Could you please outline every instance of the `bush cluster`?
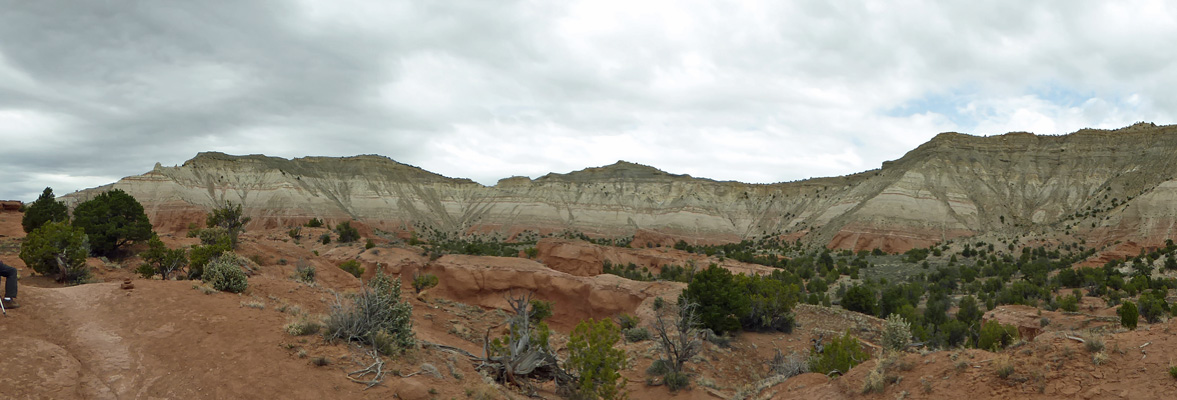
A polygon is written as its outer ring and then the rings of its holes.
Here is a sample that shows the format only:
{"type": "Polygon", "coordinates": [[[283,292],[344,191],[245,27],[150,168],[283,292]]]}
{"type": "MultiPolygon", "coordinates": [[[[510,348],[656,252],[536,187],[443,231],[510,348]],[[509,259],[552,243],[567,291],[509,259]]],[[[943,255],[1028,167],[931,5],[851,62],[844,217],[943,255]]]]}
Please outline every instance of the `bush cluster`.
{"type": "Polygon", "coordinates": [[[207,265],[204,270],[202,276],[202,281],[217,290],[235,293],[240,293],[247,289],[248,285],[248,280],[245,272],[241,267],[244,261],[234,253],[229,252],[219,256],[207,265]]]}
{"type": "Polygon", "coordinates": [[[415,345],[415,338],[412,329],[412,306],[407,302],[401,301],[401,285],[399,279],[392,279],[380,272],[369,282],[360,293],[352,296],[346,304],[338,298],[331,308],[325,324],[325,337],[329,340],[353,341],[375,346],[382,354],[394,354],[415,345]]]}

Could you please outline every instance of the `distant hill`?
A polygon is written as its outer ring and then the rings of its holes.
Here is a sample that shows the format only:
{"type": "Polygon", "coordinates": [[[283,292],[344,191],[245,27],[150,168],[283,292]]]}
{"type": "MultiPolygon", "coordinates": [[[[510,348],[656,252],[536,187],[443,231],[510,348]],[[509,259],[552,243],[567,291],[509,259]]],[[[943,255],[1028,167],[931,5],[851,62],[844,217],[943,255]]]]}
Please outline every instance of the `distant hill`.
{"type": "Polygon", "coordinates": [[[123,189],[142,202],[157,229],[178,231],[203,220],[203,215],[220,201],[242,203],[255,224],[268,227],[294,225],[316,217],[331,223],[355,219],[372,228],[395,232],[497,233],[505,237],[527,230],[544,233],[571,230],[602,237],[616,237],[651,231],[690,243],[736,241],[774,235],[837,248],[901,251],[950,239],[975,236],[990,243],[1027,237],[1053,243],[1109,244],[1120,239],[1155,246],[1172,236],[1177,216],[1177,127],[1140,123],[1117,130],[1084,129],[1068,135],[1048,136],[1018,133],[984,137],[945,132],[881,168],[846,176],[773,184],[723,182],[664,172],[653,167],[625,162],[563,174],[552,173],[533,180],[525,177],[505,178],[490,188],[467,179],[449,178],[380,156],[282,158],[202,153],[178,167],[155,166],[151,172],[61,197],[70,204],[112,188],[123,189]]]}

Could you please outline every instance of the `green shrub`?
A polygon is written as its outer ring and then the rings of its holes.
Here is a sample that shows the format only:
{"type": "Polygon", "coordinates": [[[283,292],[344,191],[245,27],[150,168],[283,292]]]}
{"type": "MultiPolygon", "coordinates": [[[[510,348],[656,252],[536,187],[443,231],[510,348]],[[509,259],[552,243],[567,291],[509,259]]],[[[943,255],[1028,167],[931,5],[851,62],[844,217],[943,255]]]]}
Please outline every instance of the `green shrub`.
{"type": "Polygon", "coordinates": [[[295,239],[297,244],[297,239],[299,239],[302,237],[301,232],[302,227],[300,225],[299,227],[295,227],[288,230],[288,236],[293,239],[295,239]]]}
{"type": "Polygon", "coordinates": [[[1130,301],[1126,301],[1118,308],[1118,314],[1120,317],[1122,326],[1129,329],[1134,330],[1138,326],[1139,313],[1136,304],[1130,301]]]}
{"type": "Polygon", "coordinates": [[[1177,366],[1174,366],[1169,368],[1169,374],[1172,378],[1177,379],[1177,366]]]}
{"type": "Polygon", "coordinates": [[[545,320],[553,315],[554,304],[550,301],[536,300],[534,299],[530,301],[530,314],[529,318],[531,323],[535,325],[545,320]]]}
{"type": "Polygon", "coordinates": [[[688,301],[697,303],[699,307],[699,317],[702,327],[712,330],[717,334],[741,329],[741,322],[738,316],[743,316],[749,314],[751,310],[750,298],[728,269],[712,265],[696,274],[691,282],[680,297],[688,301]]]}
{"type": "Polygon", "coordinates": [[[145,261],[137,270],[143,278],[149,278],[157,273],[160,274],[162,279],[167,280],[172,273],[180,270],[188,264],[188,257],[187,252],[183,249],[168,249],[157,236],[153,236],[148,242],[149,250],[140,253],[140,257],[145,261]]]}
{"type": "Polygon", "coordinates": [[[303,260],[300,260],[296,266],[295,275],[296,280],[309,284],[315,284],[316,272],[315,267],[310,265],[303,260]]]}
{"type": "Polygon", "coordinates": [[[86,258],[90,251],[86,235],[80,228],[72,227],[66,223],[50,221],[40,226],[27,235],[21,246],[19,256],[25,263],[29,267],[40,274],[55,277],[56,281],[78,284],[87,282],[91,275],[90,270],[86,264],[86,258]]]}
{"type": "Polygon", "coordinates": [[[828,375],[832,373],[843,374],[856,365],[868,359],[870,354],[863,350],[858,339],[850,335],[848,330],[840,337],[834,338],[829,344],[825,345],[822,351],[813,353],[809,360],[809,371],[828,375]]]}
{"type": "Polygon", "coordinates": [[[1012,343],[1019,338],[1019,334],[1015,326],[1002,324],[994,321],[987,321],[982,324],[979,335],[977,344],[977,348],[985,350],[996,351],[1004,348],[1012,343]]]}
{"type": "Polygon", "coordinates": [[[306,319],[300,319],[284,325],[284,330],[289,334],[293,336],[302,336],[311,335],[317,333],[322,329],[323,325],[318,322],[306,319]]]}
{"type": "Polygon", "coordinates": [[[345,221],[340,223],[336,226],[335,230],[339,237],[338,240],[341,243],[348,243],[353,242],[359,239],[360,235],[357,229],[351,226],[350,221],[345,221]]]}
{"type": "Polygon", "coordinates": [[[627,342],[635,343],[640,342],[651,339],[652,337],[651,333],[645,328],[639,327],[632,328],[624,330],[624,335],[627,342]]]}
{"type": "Polygon", "coordinates": [[[624,397],[625,380],[619,373],[627,367],[626,351],[614,347],[620,339],[620,330],[609,318],[598,321],[591,319],[577,325],[570,335],[568,346],[569,355],[564,368],[577,375],[576,397],[591,399],[612,399],[624,397]]]}
{"type": "Polygon", "coordinates": [[[241,267],[243,261],[235,254],[230,252],[220,255],[206,266],[202,275],[202,281],[214,288],[218,290],[236,293],[240,293],[247,289],[248,285],[248,280],[245,272],[241,267]]]}
{"type": "Polygon", "coordinates": [[[243,217],[242,205],[238,204],[234,206],[231,202],[226,201],[224,205],[216,208],[206,216],[206,226],[209,228],[217,227],[225,230],[228,234],[231,240],[231,244],[233,248],[237,247],[239,235],[244,231],[244,226],[251,221],[251,217],[243,217]]]}
{"type": "Polygon", "coordinates": [[[646,373],[653,376],[662,376],[672,371],[668,361],[663,359],[655,359],[647,369],[646,373]]]}
{"type": "Polygon", "coordinates": [[[141,204],[133,197],[118,188],[98,195],[92,199],[79,204],[73,211],[73,226],[82,229],[89,239],[90,251],[97,256],[114,256],[118,250],[132,243],[150,239],[153,235],[151,224],[141,204]]]}
{"type": "Polygon", "coordinates": [[[329,244],[331,241],[331,237],[330,233],[324,233],[320,236],[320,240],[321,244],[329,244]]]}
{"type": "Polygon", "coordinates": [[[375,247],[376,246],[373,240],[371,239],[367,239],[367,240],[364,247],[366,248],[364,249],[371,249],[375,247]]]}
{"type": "Polygon", "coordinates": [[[877,301],[875,291],[866,286],[861,285],[857,285],[847,289],[845,294],[842,298],[840,304],[846,310],[858,312],[869,315],[876,315],[877,311],[877,301]]]}
{"type": "Polygon", "coordinates": [[[626,330],[634,328],[640,323],[640,319],[634,315],[628,314],[621,314],[618,318],[618,324],[622,330],[626,330]]]}
{"type": "Polygon", "coordinates": [[[412,285],[416,292],[416,293],[420,293],[424,290],[439,285],[439,279],[436,275],[428,274],[415,274],[413,280],[412,285]]]}
{"type": "Polygon", "coordinates": [[[690,384],[688,375],[684,372],[668,372],[664,377],[664,382],[670,391],[673,392],[687,388],[690,384]]]}
{"type": "Polygon", "coordinates": [[[39,197],[32,203],[25,206],[24,213],[21,221],[22,227],[25,233],[30,233],[36,229],[49,222],[68,222],[69,218],[67,206],[63,203],[56,200],[52,189],[47,187],[39,197]]]}
{"type": "Polygon", "coordinates": [[[890,314],[885,322],[882,340],[884,347],[891,350],[904,350],[911,342],[912,333],[910,324],[904,318],[898,314],[890,314]]]}
{"type": "Polygon", "coordinates": [[[1140,316],[1144,317],[1147,322],[1152,323],[1159,322],[1162,315],[1167,311],[1168,305],[1162,296],[1158,296],[1151,292],[1147,292],[1140,295],[1138,302],[1138,307],[1140,316]]]}
{"type": "Polygon", "coordinates": [[[1075,296],[1071,295],[1065,296],[1059,296],[1058,305],[1061,310],[1069,312],[1078,312],[1078,300],[1075,296]]]}
{"type": "Polygon", "coordinates": [[[407,302],[401,301],[401,285],[399,279],[392,279],[380,272],[364,287],[362,292],[351,297],[346,305],[338,298],[331,308],[325,324],[325,338],[332,341],[336,340],[353,341],[375,346],[382,354],[393,354],[416,344],[412,329],[412,306],[407,302]]]}
{"type": "Polygon", "coordinates": [[[312,219],[308,221],[305,225],[306,227],[315,228],[323,226],[323,222],[320,220],[316,218],[312,218],[312,219]]]}
{"type": "Polygon", "coordinates": [[[360,264],[359,260],[352,259],[344,262],[339,265],[339,268],[349,273],[357,278],[361,277],[365,270],[360,264]]]}
{"type": "Polygon", "coordinates": [[[200,279],[207,264],[217,257],[232,250],[232,240],[227,231],[221,228],[209,228],[205,229],[189,230],[189,236],[198,236],[203,244],[192,247],[189,252],[189,262],[188,279],[200,279]]]}
{"type": "Polygon", "coordinates": [[[735,275],[735,282],[743,288],[742,292],[748,299],[749,306],[745,314],[739,315],[742,328],[751,331],[775,331],[787,333],[791,332],[795,323],[793,314],[791,310],[800,299],[800,286],[796,284],[786,284],[783,280],[770,276],[750,275],[735,275]]]}

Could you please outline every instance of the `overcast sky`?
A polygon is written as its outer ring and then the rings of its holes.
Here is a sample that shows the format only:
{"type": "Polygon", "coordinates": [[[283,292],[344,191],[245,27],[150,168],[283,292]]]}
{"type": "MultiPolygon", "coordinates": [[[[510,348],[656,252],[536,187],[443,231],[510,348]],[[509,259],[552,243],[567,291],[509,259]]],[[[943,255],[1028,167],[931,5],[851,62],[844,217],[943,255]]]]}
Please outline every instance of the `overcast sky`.
{"type": "Polygon", "coordinates": [[[493,185],[499,178],[571,171],[626,160],[699,177],[767,183],[852,173],[879,167],[945,130],[987,135],[1018,131],[1061,135],[1084,127],[1115,128],[1138,122],[1177,123],[1177,6],[1165,1],[761,1],[309,1],[92,1],[0,0],[0,199],[32,200],[48,185],[61,195],[150,171],[155,162],[175,166],[203,151],[295,157],[379,154],[438,173],[493,185]]]}

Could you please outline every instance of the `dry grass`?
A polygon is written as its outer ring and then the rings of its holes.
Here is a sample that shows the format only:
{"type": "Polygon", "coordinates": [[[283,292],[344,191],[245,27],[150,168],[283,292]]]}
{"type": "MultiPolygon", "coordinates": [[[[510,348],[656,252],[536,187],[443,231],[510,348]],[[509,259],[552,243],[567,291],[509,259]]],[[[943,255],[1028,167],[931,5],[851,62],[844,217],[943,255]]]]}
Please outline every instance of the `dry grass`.
{"type": "Polygon", "coordinates": [[[1000,377],[1004,379],[1009,378],[1015,371],[1014,365],[1012,360],[1007,354],[1002,354],[995,357],[992,362],[996,373],[1000,377]]]}

